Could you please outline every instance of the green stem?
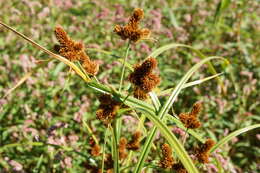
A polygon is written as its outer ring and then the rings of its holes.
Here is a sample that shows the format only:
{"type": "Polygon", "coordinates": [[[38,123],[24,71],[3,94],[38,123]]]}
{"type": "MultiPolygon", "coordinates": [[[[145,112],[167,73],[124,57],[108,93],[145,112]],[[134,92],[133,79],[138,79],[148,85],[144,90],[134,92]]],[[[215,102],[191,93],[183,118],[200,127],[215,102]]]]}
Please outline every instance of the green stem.
{"type": "Polygon", "coordinates": [[[106,129],[104,142],[102,156],[102,160],[101,173],[105,172],[104,171],[104,166],[105,154],[105,150],[107,139],[107,137],[108,129],[106,129]]]}
{"type": "Polygon", "coordinates": [[[115,173],[119,173],[119,156],[118,147],[117,142],[118,144],[117,135],[117,131],[115,127],[116,126],[116,122],[114,122],[113,127],[110,125],[110,128],[112,136],[112,149],[114,164],[114,171],[115,173]]]}
{"type": "MultiPolygon", "coordinates": [[[[121,76],[119,89],[119,93],[121,93],[122,86],[123,84],[124,76],[125,72],[126,64],[127,59],[130,48],[130,42],[129,40],[127,47],[124,60],[122,70],[121,76]]],[[[115,120],[114,126],[114,130],[115,130],[117,135],[116,136],[116,141],[119,141],[121,134],[122,119],[120,116],[119,118],[115,120]]]]}
{"type": "Polygon", "coordinates": [[[121,76],[120,81],[119,92],[121,92],[122,87],[123,83],[125,70],[126,66],[126,63],[128,55],[130,48],[130,42],[129,40],[127,47],[124,59],[123,64],[121,76]]]}
{"type": "Polygon", "coordinates": [[[186,128],[183,140],[183,146],[184,146],[186,141],[189,128],[186,128]]]}

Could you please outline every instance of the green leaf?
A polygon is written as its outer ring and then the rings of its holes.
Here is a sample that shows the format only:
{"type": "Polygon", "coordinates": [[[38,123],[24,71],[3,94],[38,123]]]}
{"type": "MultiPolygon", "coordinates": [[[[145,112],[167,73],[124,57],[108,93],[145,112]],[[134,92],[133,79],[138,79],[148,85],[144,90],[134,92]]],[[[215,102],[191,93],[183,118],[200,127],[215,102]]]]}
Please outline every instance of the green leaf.
{"type": "Polygon", "coordinates": [[[213,146],[213,148],[209,151],[212,152],[213,152],[218,148],[228,142],[233,138],[250,130],[252,130],[260,127],[260,124],[254,124],[256,125],[247,126],[249,127],[242,128],[233,132],[227,136],[221,139],[218,143],[213,146]]]}
{"type": "MultiPolygon", "coordinates": [[[[219,73],[215,75],[214,75],[201,79],[197,80],[184,84],[184,85],[182,89],[197,85],[201,84],[202,83],[212,79],[223,74],[224,73],[219,73]]],[[[168,89],[167,89],[159,93],[159,96],[168,94],[172,92],[174,88],[170,88],[168,89]]]]}
{"type": "Polygon", "coordinates": [[[118,147],[117,143],[118,145],[117,134],[117,130],[115,126],[116,126],[115,121],[113,127],[110,126],[110,130],[112,135],[112,153],[114,164],[114,171],[115,173],[119,173],[119,156],[118,147]]]}
{"type": "MultiPolygon", "coordinates": [[[[182,48],[187,48],[194,52],[199,58],[204,59],[206,58],[206,56],[198,50],[194,48],[191,46],[183,44],[173,43],[171,44],[169,44],[161,47],[152,52],[147,58],[152,57],[156,58],[158,56],[165,51],[175,48],[181,47],[182,48]]],[[[217,73],[215,69],[211,63],[209,62],[207,62],[209,70],[213,75],[216,75],[217,73]]],[[[221,86],[223,90],[223,88],[224,86],[222,81],[217,77],[218,82],[221,86]]]]}

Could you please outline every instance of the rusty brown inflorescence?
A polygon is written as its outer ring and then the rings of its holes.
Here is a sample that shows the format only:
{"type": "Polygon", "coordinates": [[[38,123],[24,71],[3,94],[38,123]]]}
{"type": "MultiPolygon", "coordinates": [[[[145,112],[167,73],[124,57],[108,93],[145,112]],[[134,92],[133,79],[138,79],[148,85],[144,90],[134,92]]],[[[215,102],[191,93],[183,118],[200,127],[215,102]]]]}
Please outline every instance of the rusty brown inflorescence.
{"type": "Polygon", "coordinates": [[[99,145],[97,144],[96,144],[95,140],[91,137],[89,141],[90,147],[91,147],[90,152],[91,155],[94,156],[99,156],[100,154],[101,149],[99,145]]]}
{"type": "Polygon", "coordinates": [[[74,41],[70,38],[62,27],[59,26],[55,28],[55,35],[58,40],[60,44],[61,45],[55,45],[55,50],[61,55],[71,61],[79,61],[83,64],[82,65],[86,72],[92,75],[96,75],[99,69],[99,65],[95,61],[91,61],[89,57],[85,52],[85,49],[83,43],[74,41]]]}
{"type": "Polygon", "coordinates": [[[195,148],[195,153],[197,160],[201,163],[209,163],[209,153],[210,149],[214,146],[215,142],[211,139],[207,139],[206,142],[199,147],[195,148]]]}
{"type": "Polygon", "coordinates": [[[174,168],[172,169],[176,171],[176,173],[188,173],[187,170],[186,170],[181,162],[177,162],[179,163],[175,163],[172,168],[174,168]]]}
{"type": "Polygon", "coordinates": [[[99,108],[96,113],[97,118],[102,121],[105,125],[107,125],[115,118],[116,114],[116,113],[120,107],[121,103],[117,101],[113,99],[112,99],[111,95],[105,94],[99,97],[100,104],[99,108]]]}
{"type": "Polygon", "coordinates": [[[192,108],[191,112],[187,113],[181,113],[179,116],[179,117],[181,121],[187,129],[188,128],[193,129],[198,128],[202,125],[201,124],[199,120],[198,119],[198,114],[200,113],[202,106],[201,102],[198,102],[194,104],[192,108]]]}
{"type": "Polygon", "coordinates": [[[138,150],[140,147],[141,133],[140,131],[136,131],[133,135],[131,141],[129,141],[127,145],[127,149],[132,150],[138,150]]]}
{"type": "Polygon", "coordinates": [[[147,98],[148,93],[160,83],[160,79],[158,75],[153,74],[153,70],[157,67],[157,62],[155,58],[149,58],[143,62],[144,63],[135,65],[134,70],[129,76],[129,81],[135,86],[134,93],[134,97],[143,100],[147,98]]]}
{"type": "Polygon", "coordinates": [[[127,139],[123,137],[121,139],[120,137],[119,146],[119,156],[120,160],[125,159],[127,156],[126,148],[127,146],[127,139]]]}
{"type": "Polygon", "coordinates": [[[160,167],[165,168],[172,168],[173,164],[174,164],[174,160],[172,155],[172,151],[171,147],[167,144],[163,144],[161,148],[162,150],[162,159],[160,161],[160,167]]]}
{"type": "Polygon", "coordinates": [[[139,26],[140,20],[144,17],[144,13],[142,9],[138,8],[136,8],[133,13],[129,20],[129,22],[124,26],[116,25],[114,28],[114,32],[117,34],[124,40],[128,39],[133,42],[136,42],[142,39],[149,38],[150,34],[151,33],[149,29],[145,28],[140,29],[139,26]]]}

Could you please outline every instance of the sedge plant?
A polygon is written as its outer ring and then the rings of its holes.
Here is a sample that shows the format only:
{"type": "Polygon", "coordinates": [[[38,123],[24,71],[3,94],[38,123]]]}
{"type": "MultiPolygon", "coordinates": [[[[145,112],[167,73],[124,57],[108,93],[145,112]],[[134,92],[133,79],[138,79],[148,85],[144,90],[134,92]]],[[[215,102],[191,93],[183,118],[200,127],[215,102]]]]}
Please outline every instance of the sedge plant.
{"type": "MultiPolygon", "coordinates": [[[[156,49],[142,61],[135,64],[129,64],[128,59],[129,53],[133,44],[138,44],[142,41],[154,41],[151,31],[147,28],[141,28],[139,25],[144,15],[144,11],[139,8],[133,10],[133,13],[125,25],[115,25],[114,30],[112,34],[118,35],[118,39],[125,40],[126,50],[124,55],[120,56],[116,56],[122,65],[117,87],[107,84],[101,83],[98,79],[98,75],[100,71],[98,62],[94,60],[87,54],[83,43],[74,41],[65,31],[60,25],[53,30],[59,44],[54,46],[56,52],[52,52],[6,24],[0,21],[1,26],[11,31],[42,51],[49,55],[52,59],[45,61],[39,65],[31,72],[27,74],[12,88],[7,92],[5,96],[10,94],[27,80],[35,71],[53,60],[58,60],[66,64],[69,68],[71,75],[75,74],[85,81],[86,87],[96,93],[100,104],[96,112],[96,117],[102,124],[105,129],[105,138],[102,144],[87,123],[83,123],[83,127],[91,134],[91,139],[89,143],[90,150],[88,151],[92,158],[96,159],[95,165],[90,163],[86,167],[89,171],[96,172],[132,172],[139,173],[150,169],[154,169],[162,171],[168,171],[196,173],[200,172],[201,165],[210,162],[211,153],[229,141],[234,137],[252,129],[259,128],[260,124],[249,126],[238,130],[225,137],[217,142],[207,137],[203,137],[194,130],[203,125],[200,121],[200,112],[203,106],[202,102],[195,102],[189,112],[177,115],[172,113],[171,109],[182,91],[186,88],[194,86],[215,78],[222,85],[221,79],[218,77],[224,72],[217,72],[211,62],[219,61],[223,62],[223,68],[230,63],[226,59],[218,56],[212,56],[208,57],[198,50],[191,46],[182,44],[174,43],[169,44],[156,49]],[[175,48],[184,48],[190,50],[201,59],[198,63],[191,67],[181,79],[174,88],[161,91],[156,90],[163,79],[158,73],[158,65],[160,61],[157,57],[164,52],[175,48]],[[177,127],[182,129],[196,139],[201,144],[194,146],[192,152],[185,149],[185,140],[178,139],[168,126],[168,122],[172,123],[177,127]],[[127,114],[138,118],[139,122],[135,132],[128,139],[122,131],[122,117],[127,114]],[[188,82],[191,77],[205,64],[213,75],[202,79],[188,82]],[[151,152],[157,150],[160,159],[155,162],[148,162],[148,157],[151,152]],[[158,130],[162,136],[164,143],[156,145],[155,136],[158,130]],[[152,122],[154,128],[150,129],[146,129],[143,123],[148,121],[152,122]],[[131,84],[130,88],[126,90],[125,84],[131,84]],[[136,155],[138,160],[134,161],[133,155],[136,155]],[[195,158],[188,155],[193,152],[195,158]],[[165,97],[162,102],[158,97],[165,97]]],[[[16,147],[20,145],[30,145],[35,147],[52,144],[41,142],[34,142],[32,141],[26,144],[21,142],[11,144],[0,147],[0,153],[6,149],[12,147],[16,147]]],[[[83,156],[89,159],[83,152],[79,152],[65,146],[53,145],[56,148],[60,148],[65,151],[70,151],[83,156]]],[[[112,52],[97,49],[91,50],[113,56],[112,52]]],[[[39,162],[40,165],[43,154],[39,162]]]]}

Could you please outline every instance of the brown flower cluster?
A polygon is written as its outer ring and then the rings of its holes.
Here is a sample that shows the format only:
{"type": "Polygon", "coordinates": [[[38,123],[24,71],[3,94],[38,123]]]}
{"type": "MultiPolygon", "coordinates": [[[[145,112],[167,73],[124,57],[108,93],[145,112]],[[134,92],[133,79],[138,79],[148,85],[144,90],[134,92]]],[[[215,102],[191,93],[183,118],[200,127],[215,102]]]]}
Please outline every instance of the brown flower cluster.
{"type": "Polygon", "coordinates": [[[201,110],[202,106],[201,102],[198,102],[194,104],[192,108],[191,112],[187,113],[181,113],[179,116],[180,120],[184,125],[187,128],[193,129],[198,128],[202,125],[201,124],[199,120],[197,119],[198,115],[201,110]]]}
{"type": "Polygon", "coordinates": [[[211,139],[207,139],[207,141],[199,147],[195,148],[195,153],[196,157],[200,163],[208,163],[209,161],[209,153],[210,149],[214,146],[215,142],[211,139]]]}
{"type": "Polygon", "coordinates": [[[120,160],[125,159],[127,156],[126,148],[127,146],[127,139],[123,137],[122,137],[119,142],[119,156],[120,160]]]}
{"type": "Polygon", "coordinates": [[[172,168],[173,164],[174,164],[174,160],[172,155],[172,151],[171,147],[167,144],[163,144],[161,148],[162,150],[162,156],[163,156],[161,160],[160,161],[160,166],[163,168],[172,168]]]}
{"type": "Polygon", "coordinates": [[[167,144],[163,144],[161,150],[162,148],[162,156],[163,156],[159,163],[160,167],[163,168],[171,168],[177,172],[178,173],[188,173],[187,171],[184,167],[181,162],[177,162],[176,164],[172,155],[172,151],[171,147],[167,144]]]}
{"type": "Polygon", "coordinates": [[[157,63],[156,59],[151,57],[146,60],[141,64],[139,64],[135,65],[134,70],[129,76],[129,81],[133,84],[135,85],[134,96],[135,97],[143,100],[147,98],[148,93],[160,83],[160,79],[159,76],[152,73],[155,68],[157,67],[157,63]]]}
{"type": "Polygon", "coordinates": [[[140,29],[139,26],[140,20],[144,17],[144,13],[142,9],[138,8],[136,8],[133,13],[129,20],[129,22],[124,26],[116,25],[114,28],[114,32],[121,37],[121,39],[125,40],[128,39],[133,42],[136,42],[142,39],[149,38],[150,34],[151,33],[149,29],[145,28],[140,29]]]}
{"type": "Polygon", "coordinates": [[[112,99],[111,95],[106,94],[99,96],[99,101],[101,102],[99,108],[96,113],[97,118],[102,121],[105,125],[107,125],[115,118],[116,114],[116,113],[119,109],[121,104],[117,101],[113,99],[112,99]]]}
{"type": "Polygon", "coordinates": [[[92,165],[88,163],[85,163],[84,165],[87,171],[87,172],[92,173],[101,173],[102,171],[102,169],[96,166],[92,165]]]}
{"type": "Polygon", "coordinates": [[[107,173],[113,173],[113,168],[114,164],[113,166],[114,162],[111,154],[107,154],[106,153],[104,162],[105,164],[105,168],[107,169],[107,173]]]}
{"type": "Polygon", "coordinates": [[[89,142],[90,146],[91,147],[90,152],[92,156],[99,156],[100,154],[101,147],[97,144],[95,142],[93,138],[91,137],[89,142]]]}
{"type": "Polygon", "coordinates": [[[176,171],[176,173],[188,173],[187,170],[186,170],[181,162],[177,162],[179,163],[175,163],[172,168],[174,168],[172,169],[176,171]]]}
{"type": "Polygon", "coordinates": [[[140,131],[136,131],[133,135],[131,140],[127,143],[127,149],[132,150],[138,150],[140,147],[141,133],[140,131]]]}
{"type": "Polygon", "coordinates": [[[63,28],[58,26],[58,27],[55,28],[55,35],[60,44],[61,45],[55,45],[55,50],[59,52],[59,54],[71,61],[81,61],[83,67],[86,71],[88,73],[92,75],[96,75],[99,69],[99,65],[95,61],[91,61],[89,57],[85,52],[85,49],[83,43],[73,41],[67,34],[63,28]]]}

